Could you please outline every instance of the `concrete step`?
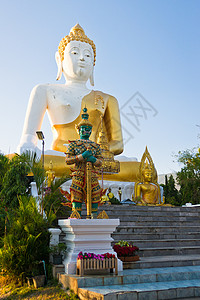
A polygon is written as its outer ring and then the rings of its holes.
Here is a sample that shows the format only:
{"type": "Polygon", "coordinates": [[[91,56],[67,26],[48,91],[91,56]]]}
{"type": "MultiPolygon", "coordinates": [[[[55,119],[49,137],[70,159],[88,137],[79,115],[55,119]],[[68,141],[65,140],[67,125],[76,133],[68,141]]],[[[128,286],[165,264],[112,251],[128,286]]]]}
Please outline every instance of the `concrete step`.
{"type": "Polygon", "coordinates": [[[200,266],[200,255],[196,254],[194,255],[176,255],[162,256],[144,257],[140,257],[140,260],[135,262],[124,262],[123,264],[123,268],[126,269],[135,269],[156,268],[174,267],[191,266],[200,266]]]}
{"type": "Polygon", "coordinates": [[[193,239],[200,240],[200,232],[196,232],[190,233],[192,232],[184,233],[153,233],[155,234],[149,233],[137,234],[133,233],[115,232],[112,234],[112,238],[115,240],[132,240],[134,243],[134,241],[139,239],[142,240],[157,240],[170,239],[168,240],[176,239],[180,240],[181,239],[185,240],[186,239],[191,240],[193,239]]]}
{"type": "Polygon", "coordinates": [[[109,216],[110,219],[116,218],[120,218],[120,221],[123,222],[133,221],[136,222],[150,222],[154,221],[158,222],[162,221],[163,222],[177,222],[175,223],[182,222],[186,222],[191,223],[189,222],[194,222],[200,225],[200,218],[198,217],[183,217],[163,216],[144,216],[146,217],[139,216],[135,216],[129,215],[123,214],[125,215],[109,216]]]}
{"type": "Polygon", "coordinates": [[[155,256],[153,257],[161,256],[165,256],[184,255],[193,255],[200,254],[200,246],[185,246],[181,247],[166,247],[148,248],[140,248],[139,251],[139,256],[142,257],[150,257],[155,256]]]}
{"type": "MultiPolygon", "coordinates": [[[[152,206],[136,206],[131,204],[129,205],[104,205],[99,207],[99,211],[105,210],[108,214],[117,214],[122,215],[125,213],[132,213],[138,215],[138,213],[141,215],[148,215],[148,213],[155,216],[159,215],[163,215],[186,216],[199,216],[200,214],[200,207],[190,207],[192,208],[186,207],[168,207],[162,206],[164,207],[152,206]]],[[[84,204],[82,206],[82,214],[86,216],[86,208],[84,204]]]]}
{"type": "Polygon", "coordinates": [[[93,299],[100,300],[138,300],[154,300],[179,299],[183,297],[197,297],[198,300],[200,295],[199,278],[198,280],[189,280],[179,281],[163,282],[149,283],[137,284],[117,285],[113,286],[107,285],[109,286],[97,286],[93,288],[92,287],[88,288],[79,288],[78,295],[81,300],[95,300],[93,299]]]}
{"type": "MultiPolygon", "coordinates": [[[[139,221],[143,220],[150,221],[153,219],[171,221],[193,221],[194,219],[198,221],[199,219],[199,213],[197,212],[189,213],[191,212],[178,212],[168,211],[164,212],[160,211],[152,211],[148,210],[144,211],[136,210],[132,211],[130,208],[126,208],[126,210],[121,209],[120,205],[120,209],[115,207],[114,205],[115,209],[110,210],[107,208],[105,208],[107,214],[108,214],[109,218],[120,218],[120,220],[125,221],[126,219],[129,220],[139,221]]],[[[86,217],[86,212],[84,209],[82,212],[82,217],[86,217]]],[[[103,209],[99,209],[100,212],[103,209]]]]}
{"type": "Polygon", "coordinates": [[[177,299],[183,297],[191,297],[200,296],[200,289],[199,285],[200,279],[200,266],[190,266],[186,267],[166,268],[143,269],[125,270],[117,275],[112,275],[108,276],[104,275],[94,276],[86,276],[82,277],[74,275],[59,274],[59,280],[62,284],[64,288],[68,288],[73,289],[76,294],[77,292],[80,299],[92,299],[123,300],[136,299],[138,300],[143,299],[147,300],[156,299],[177,299]]]}
{"type": "MultiPolygon", "coordinates": [[[[159,227],[161,226],[165,226],[169,227],[172,226],[172,222],[170,221],[157,221],[156,217],[154,220],[150,221],[133,221],[135,220],[129,221],[121,221],[121,218],[120,221],[120,225],[123,226],[141,226],[145,227],[150,226],[155,226],[159,227]]],[[[191,222],[181,221],[179,222],[173,222],[173,226],[181,226],[179,227],[186,226],[194,226],[194,224],[191,220],[191,222]]],[[[195,221],[195,223],[199,228],[200,224],[200,221],[195,221]]]]}
{"type": "MultiPolygon", "coordinates": [[[[126,239],[129,243],[133,243],[133,245],[137,246],[140,248],[152,248],[167,247],[167,248],[172,247],[176,247],[193,246],[199,246],[200,249],[200,239],[179,239],[171,239],[149,240],[142,240],[144,239],[138,240],[126,239]]],[[[115,242],[118,242],[120,240],[115,240],[115,242]]]]}
{"type": "Polygon", "coordinates": [[[172,226],[174,227],[168,226],[133,226],[135,227],[129,226],[123,226],[121,225],[117,227],[115,233],[119,232],[120,233],[128,233],[141,234],[148,233],[152,234],[157,233],[183,233],[181,232],[185,233],[200,232],[200,226],[197,226],[193,224],[194,225],[186,226],[172,226]]]}
{"type": "Polygon", "coordinates": [[[157,212],[156,214],[152,212],[150,213],[145,212],[141,212],[133,211],[135,212],[129,211],[121,211],[123,212],[118,211],[108,212],[107,210],[107,214],[108,214],[110,218],[116,218],[117,216],[121,217],[125,216],[128,217],[132,217],[133,219],[139,216],[142,218],[152,217],[165,218],[176,219],[185,218],[189,220],[192,218],[194,218],[198,219],[199,217],[198,213],[194,214],[190,213],[192,214],[187,215],[187,213],[181,214],[183,213],[180,213],[172,214],[168,212],[166,213],[157,212]]]}
{"type": "Polygon", "coordinates": [[[174,268],[174,267],[161,268],[141,269],[127,269],[120,272],[116,275],[113,274],[109,275],[85,275],[82,277],[78,275],[59,274],[59,279],[62,283],[64,287],[70,286],[69,287],[75,286],[77,289],[81,287],[95,287],[96,285],[100,286],[109,285],[119,285],[145,283],[155,282],[170,281],[176,281],[187,280],[200,279],[200,266],[189,266],[185,267],[178,267],[174,268]]]}
{"type": "Polygon", "coordinates": [[[106,212],[110,215],[108,216],[119,215],[125,215],[130,216],[128,215],[135,217],[133,216],[138,216],[138,211],[140,216],[145,217],[149,215],[156,217],[158,216],[167,217],[199,217],[199,213],[194,211],[193,212],[189,212],[183,211],[185,212],[179,211],[175,211],[171,210],[170,212],[168,211],[148,211],[150,210],[143,211],[133,210],[129,208],[125,210],[122,210],[120,205],[120,209],[115,208],[115,210],[112,210],[106,209],[106,212]]]}
{"type": "MultiPolygon", "coordinates": [[[[113,211],[125,211],[129,210],[134,211],[147,211],[152,212],[150,211],[157,212],[157,211],[164,212],[180,212],[185,213],[183,212],[192,213],[200,213],[200,207],[183,207],[175,206],[177,207],[157,206],[138,206],[131,204],[128,204],[124,205],[103,205],[99,207],[100,210],[113,211]]],[[[85,205],[83,205],[83,211],[86,210],[85,205]]]]}

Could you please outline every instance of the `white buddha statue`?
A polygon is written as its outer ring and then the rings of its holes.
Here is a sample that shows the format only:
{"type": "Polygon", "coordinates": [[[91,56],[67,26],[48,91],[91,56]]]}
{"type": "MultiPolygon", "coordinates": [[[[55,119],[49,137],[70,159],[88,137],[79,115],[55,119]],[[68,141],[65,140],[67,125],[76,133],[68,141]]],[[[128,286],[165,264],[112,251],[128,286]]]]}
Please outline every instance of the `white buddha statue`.
{"type": "MultiPolygon", "coordinates": [[[[110,151],[116,155],[123,152],[123,143],[120,116],[117,99],[112,96],[99,91],[89,90],[86,85],[88,79],[93,87],[94,84],[93,73],[96,57],[96,48],[93,42],[85,34],[81,26],[77,24],[71,29],[70,33],[61,40],[55,56],[58,68],[58,72],[57,79],[59,80],[63,74],[66,80],[66,84],[44,84],[38,85],[32,90],[29,101],[22,136],[17,151],[20,154],[28,150],[39,152],[37,145],[38,140],[36,133],[41,127],[46,110],[52,127],[53,135],[52,149],[55,150],[52,155],[45,155],[45,169],[48,170],[50,161],[53,162],[55,174],[57,176],[70,173],[69,167],[66,166],[64,153],[69,140],[79,139],[79,135],[74,126],[80,123],[82,109],[86,106],[90,117],[90,121],[93,125],[92,132],[90,139],[95,142],[97,141],[101,127],[101,115],[103,119],[103,128],[107,138],[110,151]]],[[[103,179],[118,181],[136,181],[140,163],[132,161],[120,162],[120,173],[111,175],[105,175],[103,179]]]]}
{"type": "Polygon", "coordinates": [[[58,50],[55,55],[58,68],[58,72],[57,79],[59,80],[63,74],[66,80],[66,84],[51,84],[37,85],[32,91],[30,97],[22,135],[17,151],[20,154],[28,150],[37,151],[37,141],[36,131],[40,130],[45,113],[47,110],[53,133],[53,138],[52,149],[58,151],[65,152],[67,147],[63,146],[70,140],[78,139],[79,135],[75,129],[75,124],[79,123],[81,119],[81,114],[82,108],[87,107],[90,117],[90,121],[93,125],[91,140],[96,142],[100,128],[101,122],[100,116],[103,114],[103,122],[105,131],[107,135],[110,151],[117,155],[123,152],[123,143],[118,103],[114,97],[99,91],[89,90],[86,85],[88,78],[92,86],[94,85],[93,74],[93,69],[95,64],[96,50],[94,43],[86,36],[81,26],[77,24],[71,30],[68,36],[64,37],[60,42],[58,50]]]}

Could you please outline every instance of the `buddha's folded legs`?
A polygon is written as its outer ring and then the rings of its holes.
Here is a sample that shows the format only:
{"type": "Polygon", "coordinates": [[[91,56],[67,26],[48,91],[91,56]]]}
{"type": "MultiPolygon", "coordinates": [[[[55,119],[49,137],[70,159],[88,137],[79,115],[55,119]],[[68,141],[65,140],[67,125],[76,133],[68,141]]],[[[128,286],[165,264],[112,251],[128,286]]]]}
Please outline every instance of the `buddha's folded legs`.
{"type": "MultiPolygon", "coordinates": [[[[140,162],[134,161],[127,161],[125,162],[120,162],[120,171],[118,174],[114,174],[104,175],[104,180],[117,181],[122,181],[133,182],[137,181],[139,173],[139,168],[140,162]]],[[[53,171],[55,171],[55,173],[56,177],[67,176],[67,174],[70,178],[71,171],[70,168],[72,167],[65,164],[65,157],[53,155],[45,155],[44,162],[45,160],[45,170],[48,170],[50,161],[52,161],[54,166],[53,171]]],[[[99,179],[101,179],[101,174],[99,174],[99,179]]]]}

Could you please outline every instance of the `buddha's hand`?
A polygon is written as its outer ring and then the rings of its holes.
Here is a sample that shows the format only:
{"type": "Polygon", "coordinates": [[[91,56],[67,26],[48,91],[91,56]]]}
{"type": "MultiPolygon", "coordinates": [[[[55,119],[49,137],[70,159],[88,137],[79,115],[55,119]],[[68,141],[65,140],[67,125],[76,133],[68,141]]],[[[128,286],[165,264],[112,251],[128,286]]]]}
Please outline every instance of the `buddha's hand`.
{"type": "Polygon", "coordinates": [[[94,163],[98,160],[93,156],[92,155],[87,158],[87,162],[91,162],[94,163]]]}
{"type": "Polygon", "coordinates": [[[24,153],[32,154],[36,153],[37,158],[40,159],[41,157],[41,150],[37,147],[33,145],[31,145],[27,143],[28,144],[19,145],[17,149],[17,153],[20,155],[24,153]]]}
{"type": "Polygon", "coordinates": [[[86,159],[92,155],[92,151],[91,150],[87,150],[83,152],[82,155],[83,158],[86,159]]]}

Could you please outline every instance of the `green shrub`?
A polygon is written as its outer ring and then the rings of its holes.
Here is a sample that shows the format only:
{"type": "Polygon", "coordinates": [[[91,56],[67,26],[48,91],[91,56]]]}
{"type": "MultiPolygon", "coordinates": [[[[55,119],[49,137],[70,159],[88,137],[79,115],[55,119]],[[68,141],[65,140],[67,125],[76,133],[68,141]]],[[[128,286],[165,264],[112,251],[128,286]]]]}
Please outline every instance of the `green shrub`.
{"type": "Polygon", "coordinates": [[[110,204],[117,205],[121,205],[122,203],[115,197],[113,197],[108,200],[112,203],[110,204]]]}
{"type": "Polygon", "coordinates": [[[9,213],[8,219],[9,225],[9,230],[2,240],[3,242],[3,246],[0,250],[0,266],[3,271],[7,274],[14,277],[19,278],[23,282],[24,278],[37,273],[37,269],[39,270],[38,263],[43,260],[48,264],[49,256],[49,243],[50,235],[48,231],[48,222],[42,216],[38,211],[37,204],[35,198],[31,197],[24,196],[19,198],[19,206],[16,210],[14,216],[9,213]]]}
{"type": "Polygon", "coordinates": [[[16,156],[9,162],[9,166],[3,178],[2,183],[1,197],[3,200],[3,202],[6,207],[11,206],[14,208],[18,207],[18,196],[21,195],[25,195],[27,190],[28,190],[29,185],[29,181],[27,177],[27,176],[29,169],[25,163],[21,161],[19,156],[16,156]]]}

